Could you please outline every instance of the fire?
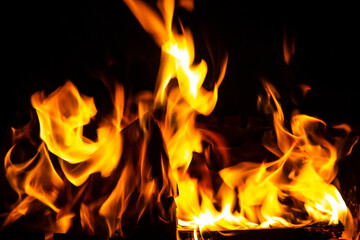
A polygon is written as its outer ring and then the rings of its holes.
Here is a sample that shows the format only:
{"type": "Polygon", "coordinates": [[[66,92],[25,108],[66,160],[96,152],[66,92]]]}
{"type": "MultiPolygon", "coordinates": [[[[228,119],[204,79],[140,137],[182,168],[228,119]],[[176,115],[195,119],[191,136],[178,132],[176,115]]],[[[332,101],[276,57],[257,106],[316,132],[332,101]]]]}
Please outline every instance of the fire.
{"type": "Polygon", "coordinates": [[[145,212],[154,209],[160,211],[159,216],[167,221],[168,213],[162,208],[162,201],[173,195],[170,181],[171,175],[167,157],[163,149],[154,148],[158,153],[150,155],[155,141],[158,144],[160,136],[150,132],[156,128],[151,117],[143,112],[147,109],[145,102],[149,100],[144,96],[138,99],[140,122],[129,122],[130,116],[123,116],[124,100],[123,90],[120,85],[116,85],[113,95],[114,107],[113,113],[98,124],[96,141],[83,135],[83,127],[88,124],[94,119],[97,112],[93,98],[80,94],[73,83],[67,81],[64,85],[46,97],[42,91],[32,95],[31,102],[36,111],[40,126],[40,137],[42,141],[39,145],[32,141],[33,147],[37,147],[37,153],[29,160],[23,159],[21,163],[13,163],[12,158],[15,158],[19,142],[26,136],[30,136],[32,123],[22,129],[14,130],[14,137],[15,145],[10,149],[5,158],[6,177],[13,188],[18,194],[18,200],[2,226],[5,227],[30,211],[38,211],[32,207],[39,201],[52,210],[47,215],[55,214],[56,219],[50,222],[50,227],[43,230],[49,233],[47,238],[51,238],[51,233],[58,232],[67,232],[72,224],[72,219],[78,210],[81,220],[81,225],[84,231],[94,235],[97,220],[107,224],[109,237],[117,232],[123,236],[122,219],[123,215],[140,219],[145,212]],[[100,173],[102,183],[109,184],[96,192],[92,194],[96,173],[100,173]],[[65,198],[65,206],[59,206],[59,198],[65,198]],[[123,142],[124,136],[130,145],[126,145],[123,153],[123,142]],[[122,131],[122,122],[128,123],[126,131],[122,131]],[[60,169],[55,169],[54,162],[59,165],[60,169]],[[73,187],[77,188],[76,193],[71,193],[73,187]],[[127,210],[132,208],[137,210],[132,213],[127,210]],[[57,159],[50,157],[50,151],[57,159]],[[155,166],[161,171],[156,173],[155,166]],[[77,205],[81,206],[76,210],[77,205]]]}
{"type": "MultiPolygon", "coordinates": [[[[349,223],[351,228],[352,220],[345,203],[336,187],[330,184],[336,175],[336,169],[337,151],[336,147],[340,142],[332,144],[320,136],[318,131],[326,126],[324,122],[318,119],[304,115],[294,114],[291,120],[291,132],[286,129],[284,122],[284,117],[277,98],[278,94],[271,85],[265,82],[265,88],[268,94],[263,107],[272,109],[271,100],[276,107],[272,110],[276,142],[265,142],[267,148],[277,156],[278,160],[259,164],[248,162],[241,162],[236,165],[222,169],[219,173],[223,183],[217,192],[208,192],[201,186],[197,186],[197,179],[188,176],[178,182],[180,195],[177,200],[179,222],[181,229],[220,230],[277,227],[299,227],[322,221],[332,224],[349,223]],[[236,205],[240,209],[235,211],[236,205]],[[220,209],[215,205],[220,205],[220,209]],[[301,216],[301,212],[306,214],[301,216]]],[[[349,134],[347,125],[337,126],[349,134]]]]}
{"type": "Polygon", "coordinates": [[[122,112],[122,89],[117,86],[115,96],[118,102],[110,122],[101,123],[97,131],[98,141],[93,141],[83,136],[83,126],[88,124],[97,112],[93,98],[85,96],[81,96],[74,85],[69,80],[64,86],[58,89],[46,98],[43,93],[37,93],[32,96],[31,100],[32,104],[36,111],[40,124],[40,137],[46,144],[49,151],[61,158],[60,163],[66,177],[70,182],[76,186],[80,186],[88,179],[89,175],[95,172],[99,172],[105,177],[109,176],[117,165],[121,154],[121,149],[120,124],[122,112]]]}
{"type": "Polygon", "coordinates": [[[283,39],[283,48],[284,60],[287,65],[291,64],[290,63],[291,56],[295,54],[295,40],[294,33],[292,36],[291,43],[290,43],[285,31],[284,30],[283,39]]]}
{"type": "Polygon", "coordinates": [[[265,86],[268,96],[265,104],[270,104],[270,99],[274,102],[276,107],[273,113],[274,129],[276,133],[276,145],[270,141],[264,145],[280,159],[257,166],[251,163],[243,162],[235,166],[222,170],[220,173],[226,183],[233,188],[239,188],[240,208],[245,210],[240,212],[243,217],[249,214],[249,222],[255,223],[261,227],[267,227],[302,226],[317,221],[329,221],[329,224],[336,224],[340,221],[346,224],[347,208],[341,196],[336,187],[330,184],[336,175],[335,166],[337,155],[335,146],[320,136],[317,132],[321,127],[325,127],[325,123],[319,119],[294,113],[291,120],[291,132],[286,129],[284,122],[284,116],[276,98],[277,92],[266,82],[265,86]],[[294,212],[301,211],[305,209],[308,215],[303,219],[296,216],[294,212]],[[287,199],[293,201],[293,208],[291,212],[288,205],[282,202],[287,199]]]}
{"type": "MultiPolygon", "coordinates": [[[[119,235],[126,236],[128,226],[139,222],[142,217],[147,214],[161,222],[177,221],[177,230],[192,230],[197,239],[197,232],[265,228],[301,227],[320,222],[330,224],[344,224],[349,237],[354,232],[353,219],[338,189],[332,184],[337,175],[337,163],[344,139],[330,139],[326,137],[326,123],[317,118],[293,112],[288,126],[279,100],[280,96],[271,84],[264,81],[265,96],[258,97],[258,108],[271,117],[274,129],[264,134],[264,145],[277,159],[270,161],[264,159],[263,163],[255,163],[240,159],[231,165],[225,139],[220,135],[197,125],[196,117],[200,115],[208,116],[214,111],[218,96],[218,90],[224,78],[228,59],[226,53],[220,67],[220,71],[212,89],[205,89],[203,85],[207,75],[208,67],[206,61],[195,62],[195,49],[191,31],[178,22],[179,28],[174,27],[174,17],[175,1],[158,1],[154,6],[141,1],[125,0],[126,4],[142,26],[152,37],[161,50],[161,59],[155,92],[140,93],[134,101],[137,105],[136,116],[131,115],[125,103],[123,87],[117,83],[110,93],[113,103],[113,112],[98,122],[95,139],[84,136],[84,127],[97,118],[97,109],[93,98],[81,94],[70,80],[46,97],[42,91],[32,95],[31,103],[36,112],[40,128],[40,144],[30,138],[31,124],[14,131],[14,145],[8,152],[4,161],[6,176],[11,186],[19,196],[3,224],[3,229],[30,212],[42,211],[46,219],[52,219],[44,229],[49,240],[54,232],[67,232],[72,227],[74,215],[79,215],[83,231],[92,234],[96,233],[101,222],[109,236],[119,235]],[[14,159],[23,139],[27,139],[36,150],[34,156],[15,162],[14,159]],[[213,151],[221,158],[223,164],[218,172],[211,167],[213,151]],[[165,200],[174,198],[176,206],[176,217],[172,213],[174,206],[166,206],[165,200]],[[45,210],[35,209],[39,202],[45,206],[45,210]],[[154,112],[162,112],[161,117],[153,117],[154,112]],[[96,188],[96,181],[100,181],[101,189],[96,188]]],[[[294,52],[294,42],[289,48],[284,34],[284,59],[288,65],[294,52]]],[[[332,127],[348,136],[352,129],[344,124],[332,127]]],[[[190,11],[195,7],[191,1],[183,1],[179,5],[190,11]]],[[[304,96],[311,87],[303,85],[304,96]]]]}

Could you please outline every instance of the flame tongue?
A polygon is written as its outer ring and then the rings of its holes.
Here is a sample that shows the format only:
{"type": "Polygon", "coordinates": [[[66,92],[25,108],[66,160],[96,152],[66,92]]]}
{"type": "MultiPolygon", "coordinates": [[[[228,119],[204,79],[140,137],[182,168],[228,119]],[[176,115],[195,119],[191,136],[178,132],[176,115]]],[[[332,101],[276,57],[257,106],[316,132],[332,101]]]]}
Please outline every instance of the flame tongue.
{"type": "Polygon", "coordinates": [[[123,137],[127,140],[124,144],[124,151],[121,159],[121,163],[115,173],[121,176],[109,196],[101,206],[99,213],[106,218],[111,235],[120,230],[120,234],[125,236],[135,227],[131,225],[138,222],[141,217],[148,214],[153,217],[157,216],[165,221],[175,221],[175,217],[171,210],[172,206],[168,207],[163,207],[163,201],[172,197],[175,191],[172,186],[171,179],[172,175],[169,171],[169,163],[163,145],[161,134],[155,122],[150,114],[147,114],[143,117],[146,122],[146,131],[140,128],[140,121],[136,121],[125,128],[122,132],[123,137]]]}
{"type": "MultiPolygon", "coordinates": [[[[318,119],[304,115],[293,115],[291,123],[292,133],[286,129],[284,122],[284,116],[277,98],[278,94],[270,84],[264,83],[268,96],[264,105],[270,104],[272,100],[276,108],[272,110],[277,145],[265,142],[268,149],[280,158],[272,162],[259,164],[247,162],[242,162],[234,166],[223,169],[219,172],[223,183],[217,192],[207,193],[198,184],[198,180],[190,177],[184,178],[184,182],[179,181],[180,196],[177,200],[177,205],[181,209],[184,204],[184,212],[179,209],[179,224],[185,228],[219,230],[245,228],[290,227],[297,227],[319,222],[327,222],[334,225],[339,222],[351,224],[351,215],[349,216],[346,205],[336,187],[330,184],[336,175],[337,146],[342,144],[339,142],[331,143],[321,136],[318,129],[325,128],[325,123],[318,119]],[[181,195],[183,187],[185,196],[181,195]],[[201,199],[200,203],[197,199],[201,199]]],[[[267,105],[265,109],[272,109],[272,105],[267,105]]],[[[349,128],[344,127],[344,132],[349,128]]]]}
{"type": "MultiPolygon", "coordinates": [[[[97,112],[93,99],[86,96],[81,96],[74,85],[68,80],[65,85],[54,92],[45,98],[43,93],[37,93],[32,96],[32,105],[36,109],[40,124],[40,136],[47,146],[49,150],[60,158],[60,164],[68,180],[76,186],[82,185],[93,172],[100,172],[104,176],[109,176],[118,163],[121,153],[121,140],[119,130],[122,111],[121,104],[117,105],[120,109],[115,108],[113,117],[111,122],[107,122],[101,123],[97,131],[97,141],[93,141],[83,136],[83,126],[89,123],[91,118],[93,118],[97,112]]],[[[124,93],[120,87],[116,87],[115,98],[121,103],[123,96],[120,96],[124,93]]]]}
{"type": "MultiPolygon", "coordinates": [[[[129,7],[145,30],[151,34],[157,44],[161,47],[162,55],[155,101],[156,106],[166,106],[166,120],[160,125],[167,147],[170,161],[179,190],[179,195],[176,200],[180,228],[205,229],[216,230],[261,227],[283,227],[302,226],[318,221],[324,221],[334,225],[340,221],[346,223],[347,208],[338,191],[331,183],[336,175],[337,148],[319,134],[318,129],[326,127],[325,123],[318,119],[304,115],[294,115],[291,120],[291,131],[286,129],[284,115],[277,99],[279,95],[270,84],[264,83],[267,96],[264,106],[273,116],[276,144],[266,143],[264,145],[280,159],[273,162],[259,164],[243,162],[214,174],[204,165],[199,170],[201,178],[190,174],[195,153],[204,153],[203,142],[210,142],[195,125],[195,118],[197,114],[210,115],[217,101],[217,90],[224,76],[226,65],[226,59],[223,65],[223,70],[213,90],[208,92],[202,87],[208,67],[204,61],[194,65],[194,47],[191,33],[184,28],[181,35],[172,30],[172,13],[162,11],[163,2],[158,2],[160,11],[156,11],[146,4],[136,4],[131,1],[126,1],[129,7]],[[163,22],[149,27],[148,22],[159,22],[159,12],[163,15],[163,22]],[[179,86],[170,87],[169,83],[175,77],[179,86]],[[214,176],[219,179],[217,185],[213,183],[214,176]],[[293,201],[293,207],[285,202],[293,201]],[[142,11],[150,14],[141,15],[142,11]],[[270,103],[274,101],[275,109],[270,103]]],[[[288,64],[290,54],[284,40],[284,53],[288,64]]],[[[169,1],[168,9],[173,9],[173,2],[169,1]]],[[[294,45],[290,53],[294,54],[294,45]]]]}

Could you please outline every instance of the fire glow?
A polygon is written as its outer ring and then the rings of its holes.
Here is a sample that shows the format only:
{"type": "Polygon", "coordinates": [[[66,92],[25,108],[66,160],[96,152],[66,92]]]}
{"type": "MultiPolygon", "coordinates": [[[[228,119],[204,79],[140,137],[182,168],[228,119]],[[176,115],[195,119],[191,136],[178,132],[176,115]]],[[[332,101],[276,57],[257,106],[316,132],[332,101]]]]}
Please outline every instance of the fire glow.
{"type": "MultiPolygon", "coordinates": [[[[123,87],[117,83],[109,90],[113,104],[113,111],[106,118],[102,118],[97,125],[96,140],[84,136],[84,127],[96,119],[97,110],[93,98],[81,94],[70,80],[46,97],[42,91],[32,95],[31,103],[36,112],[40,128],[41,144],[31,141],[30,133],[33,129],[32,122],[20,129],[13,129],[14,146],[8,151],[4,161],[6,176],[11,186],[18,193],[18,199],[4,221],[2,228],[7,227],[42,204],[47,208],[41,212],[50,220],[46,230],[47,238],[51,239],[53,233],[67,233],[72,226],[72,220],[76,213],[73,209],[78,204],[82,230],[89,234],[95,234],[97,221],[105,221],[108,236],[120,235],[126,237],[126,220],[137,222],[144,215],[156,208],[157,216],[163,222],[176,221],[178,231],[191,230],[196,240],[198,231],[214,231],[271,228],[296,228],[322,222],[332,225],[345,224],[345,237],[351,238],[355,231],[355,223],[340,193],[332,183],[337,173],[336,163],[345,141],[352,129],[345,124],[332,127],[342,132],[345,137],[330,140],[325,138],[326,123],[320,119],[294,112],[290,120],[290,130],[285,123],[285,118],[279,101],[280,95],[270,83],[263,81],[266,95],[258,98],[258,108],[273,118],[273,131],[264,136],[264,145],[277,159],[270,162],[257,163],[242,161],[234,165],[229,165],[229,155],[226,149],[226,142],[221,135],[196,125],[196,117],[200,115],[208,116],[214,111],[218,96],[218,90],[225,75],[228,58],[224,56],[217,79],[212,89],[208,90],[203,87],[208,68],[206,61],[194,62],[195,54],[194,44],[191,32],[180,23],[178,29],[173,26],[175,1],[157,1],[156,8],[141,1],[124,1],[145,31],[149,33],[161,50],[161,59],[155,92],[136,96],[137,116],[131,115],[126,107],[123,87]],[[36,149],[36,155],[17,164],[11,159],[24,138],[36,149]],[[211,151],[216,151],[226,167],[217,172],[209,169],[207,163],[211,163],[211,151]],[[88,192],[96,178],[91,177],[100,173],[101,184],[111,183],[100,190],[97,198],[88,192]],[[190,166],[194,161],[194,153],[203,157],[196,170],[199,178],[190,173],[190,166]],[[158,138],[154,130],[159,130],[164,148],[154,150],[151,143],[158,138]],[[164,203],[171,198],[175,198],[176,214],[164,203]],[[159,151],[155,159],[149,159],[149,151],[159,151]],[[67,191],[71,185],[77,188],[77,193],[67,191]],[[136,153],[128,153],[128,147],[133,148],[136,153]],[[58,202],[60,197],[64,199],[65,205],[58,202]]],[[[289,49],[284,41],[284,58],[287,64],[295,47],[289,49]]],[[[193,3],[184,0],[183,7],[191,11],[193,3]]],[[[306,85],[304,93],[310,89],[306,85]]],[[[343,155],[351,154],[351,149],[343,155]]]]}

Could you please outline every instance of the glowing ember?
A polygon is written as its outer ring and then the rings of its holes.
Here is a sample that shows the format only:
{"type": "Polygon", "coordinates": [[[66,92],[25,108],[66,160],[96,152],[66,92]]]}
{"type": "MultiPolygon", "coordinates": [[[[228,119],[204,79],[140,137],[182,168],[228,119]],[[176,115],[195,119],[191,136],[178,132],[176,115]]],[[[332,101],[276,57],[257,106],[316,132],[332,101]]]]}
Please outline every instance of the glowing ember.
{"type": "MultiPolygon", "coordinates": [[[[178,23],[180,31],[173,26],[175,1],[158,1],[154,6],[141,1],[125,0],[126,4],[142,26],[152,37],[161,50],[161,60],[155,93],[140,94],[135,101],[138,107],[135,117],[125,110],[124,90],[116,83],[114,91],[110,92],[113,102],[113,112],[97,124],[96,139],[91,139],[83,135],[84,127],[96,118],[97,111],[93,98],[80,94],[74,84],[69,81],[46,97],[42,91],[32,95],[31,102],[39,120],[41,144],[37,144],[30,139],[31,124],[14,131],[14,146],[8,151],[4,162],[6,177],[18,196],[18,200],[7,215],[2,227],[5,228],[35,209],[39,202],[44,205],[43,214],[51,220],[44,230],[49,240],[54,232],[65,233],[72,227],[72,218],[79,214],[83,231],[94,235],[98,222],[103,222],[109,236],[119,235],[126,236],[125,228],[128,220],[136,223],[146,214],[165,222],[177,221],[177,229],[194,231],[194,239],[198,238],[195,232],[267,228],[297,228],[320,222],[334,225],[340,222],[345,225],[345,237],[351,237],[356,229],[351,215],[337,188],[332,183],[338,173],[336,163],[345,140],[351,130],[346,124],[332,127],[344,133],[344,138],[328,139],[325,135],[327,127],[325,121],[294,111],[288,125],[279,101],[280,96],[270,83],[263,81],[266,94],[258,98],[258,108],[273,119],[273,130],[265,134],[263,144],[277,159],[258,163],[241,160],[231,166],[225,141],[221,135],[196,125],[196,116],[211,114],[217,102],[218,90],[226,72],[227,56],[223,59],[219,76],[212,89],[204,89],[203,84],[208,71],[206,61],[194,62],[195,55],[194,44],[191,32],[178,23]],[[35,156],[17,163],[13,160],[15,153],[20,146],[19,141],[26,138],[36,150],[35,156]],[[212,151],[216,151],[225,165],[218,171],[209,168],[212,151]],[[165,205],[165,200],[175,198],[176,208],[176,218],[172,213],[173,207],[165,205]],[[98,178],[104,186],[98,192],[90,189],[98,178]],[[161,117],[152,117],[154,112],[161,112],[161,117]],[[59,198],[66,199],[65,204],[60,202],[59,198]]],[[[294,52],[294,39],[290,45],[284,35],[284,60],[288,65],[294,52]]],[[[188,10],[193,8],[193,2],[185,1],[179,4],[188,10]]],[[[302,89],[304,96],[311,88],[303,84],[302,89]]]]}

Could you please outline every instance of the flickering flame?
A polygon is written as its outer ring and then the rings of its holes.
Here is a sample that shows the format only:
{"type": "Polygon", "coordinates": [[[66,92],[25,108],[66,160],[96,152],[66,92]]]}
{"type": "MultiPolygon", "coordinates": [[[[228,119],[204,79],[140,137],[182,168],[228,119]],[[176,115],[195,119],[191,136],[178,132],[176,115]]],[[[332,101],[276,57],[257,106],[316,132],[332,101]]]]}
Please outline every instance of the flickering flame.
{"type": "Polygon", "coordinates": [[[285,63],[288,65],[290,64],[290,60],[291,58],[295,53],[295,38],[293,34],[290,40],[289,38],[288,38],[286,33],[284,30],[283,39],[283,51],[285,63]]]}
{"type": "MultiPolygon", "coordinates": [[[[318,221],[333,224],[351,222],[351,216],[348,212],[346,205],[336,187],[330,184],[336,175],[336,162],[337,156],[336,143],[332,144],[317,134],[318,129],[325,126],[324,122],[318,119],[304,115],[294,114],[291,120],[291,132],[286,129],[284,122],[284,115],[276,98],[277,94],[271,85],[265,82],[265,88],[269,97],[265,101],[265,106],[273,101],[276,107],[273,111],[274,128],[276,133],[276,145],[270,142],[265,143],[268,149],[278,156],[278,160],[259,164],[248,162],[242,162],[237,165],[222,169],[219,174],[224,182],[217,192],[197,186],[197,180],[187,175],[178,181],[180,195],[177,200],[179,224],[183,229],[217,230],[277,227],[298,227],[308,225],[318,221]],[[296,216],[297,212],[306,212],[306,216],[296,216]],[[286,200],[291,200],[292,204],[286,203],[286,200]],[[239,206],[239,210],[235,210],[235,206],[239,206]]],[[[340,126],[345,131],[349,130],[347,126],[340,126]]]]}
{"type": "Polygon", "coordinates": [[[14,221],[21,215],[25,215],[28,210],[30,202],[35,199],[37,199],[42,202],[56,212],[60,211],[55,205],[56,198],[63,186],[63,182],[56,172],[51,163],[49,155],[43,143],[41,144],[36,155],[26,162],[17,164],[12,164],[10,156],[15,146],[15,145],[10,149],[5,158],[5,162],[6,176],[14,190],[18,193],[19,199],[21,202],[21,197],[25,192],[27,196],[9,216],[6,222],[10,221],[14,221]],[[32,163],[37,165],[23,176],[27,169],[31,167],[32,163]]]}
{"type": "MultiPolygon", "coordinates": [[[[330,140],[325,137],[326,123],[320,119],[294,112],[290,120],[290,129],[285,125],[286,120],[279,100],[280,96],[272,85],[264,81],[265,96],[259,97],[258,106],[273,118],[273,131],[264,137],[264,145],[277,159],[260,163],[247,162],[243,159],[231,167],[224,137],[196,125],[196,116],[211,114],[217,102],[218,90],[226,72],[227,56],[222,61],[218,78],[210,90],[203,88],[208,69],[206,61],[194,62],[195,56],[194,42],[191,32],[180,23],[180,31],[173,28],[175,1],[159,1],[153,6],[141,1],[125,0],[127,5],[142,26],[153,38],[161,50],[161,59],[155,93],[145,92],[138,94],[133,101],[138,105],[136,116],[130,116],[129,109],[125,109],[124,92],[121,86],[116,83],[114,91],[110,92],[114,108],[112,114],[103,118],[97,126],[96,140],[84,136],[84,127],[96,118],[97,112],[93,98],[80,94],[74,84],[69,81],[48,96],[41,92],[35,93],[30,100],[39,120],[41,144],[31,143],[37,150],[35,156],[16,163],[12,160],[18,147],[18,139],[29,138],[29,126],[14,131],[14,144],[5,157],[6,178],[19,197],[2,226],[8,226],[31,211],[37,201],[49,208],[45,215],[55,214],[56,218],[49,223],[48,238],[55,232],[66,232],[72,227],[72,219],[78,212],[84,232],[91,234],[96,232],[96,221],[104,221],[109,235],[126,235],[124,226],[129,219],[137,223],[144,214],[156,208],[158,218],[165,222],[176,219],[167,213],[163,203],[164,198],[175,198],[178,229],[194,231],[194,238],[197,239],[197,231],[214,230],[214,231],[278,227],[300,227],[319,222],[331,224],[343,223],[351,233],[353,221],[348,209],[338,190],[332,183],[337,173],[338,152],[343,143],[341,138],[330,140]],[[224,164],[219,172],[208,167],[212,162],[210,151],[216,151],[224,164]],[[95,191],[92,189],[99,173],[103,186],[95,191]],[[153,120],[151,113],[156,110],[164,112],[163,118],[153,120]],[[163,141],[166,147],[158,149],[152,143],[154,139],[163,141]],[[65,205],[58,202],[59,196],[66,199],[65,205]],[[155,157],[149,155],[151,151],[158,151],[155,157]],[[159,128],[160,136],[151,130],[159,128]]],[[[284,34],[284,59],[288,65],[295,46],[289,47],[284,34]]],[[[349,126],[344,124],[333,127],[348,135],[351,130],[349,126]]],[[[182,1],[179,5],[191,11],[194,4],[190,1],[182,1]]],[[[304,95],[311,88],[303,85],[304,95]]]]}
{"type": "MultiPolygon", "coordinates": [[[[61,159],[59,162],[68,180],[76,186],[80,186],[88,179],[89,175],[95,172],[99,172],[105,177],[109,175],[117,165],[120,158],[121,152],[120,124],[122,111],[121,100],[117,99],[119,109],[115,108],[114,115],[111,123],[103,123],[97,130],[98,137],[97,141],[93,141],[83,136],[83,126],[89,123],[95,115],[97,111],[93,99],[86,96],[81,96],[74,85],[68,80],[64,86],[58,89],[46,98],[43,93],[37,93],[33,95],[31,99],[33,107],[35,108],[40,122],[40,137],[46,144],[47,148],[61,159]]],[[[122,96],[122,90],[119,86],[116,90],[116,96],[122,96]]]]}
{"type": "MultiPolygon", "coordinates": [[[[202,142],[209,141],[195,124],[195,117],[200,114],[209,115],[213,110],[217,100],[217,90],[224,76],[227,60],[223,61],[222,72],[212,91],[207,91],[202,87],[207,71],[206,63],[202,60],[199,64],[194,64],[194,46],[189,30],[185,29],[180,33],[170,29],[171,14],[167,11],[163,18],[162,28],[148,28],[147,23],[159,20],[157,12],[146,5],[131,5],[135,2],[129,1],[133,12],[146,31],[150,33],[162,49],[162,55],[155,101],[155,106],[166,106],[165,122],[160,124],[167,147],[171,166],[179,189],[179,195],[176,199],[179,229],[222,230],[231,229],[280,227],[298,227],[322,221],[332,224],[351,222],[346,205],[336,187],[330,184],[336,175],[337,143],[333,144],[317,133],[318,129],[327,127],[321,119],[295,113],[291,119],[291,130],[286,130],[284,114],[277,99],[279,95],[269,83],[263,84],[268,96],[260,102],[273,116],[276,140],[264,143],[266,147],[278,157],[277,161],[259,164],[245,162],[223,169],[219,173],[223,183],[216,191],[212,185],[210,171],[205,165],[200,168],[202,178],[192,177],[188,170],[195,153],[204,153],[202,142]],[[170,79],[177,79],[178,86],[169,89],[170,79]],[[299,217],[292,212],[305,212],[306,216],[299,217]],[[293,207],[283,202],[289,199],[293,202],[293,207]],[[151,13],[139,16],[143,12],[151,13]]],[[[284,34],[284,59],[289,65],[291,55],[295,53],[294,40],[289,44],[284,34]]],[[[345,132],[349,133],[349,127],[341,127],[345,132]]],[[[173,4],[169,1],[168,9],[173,9],[173,4]]]]}

